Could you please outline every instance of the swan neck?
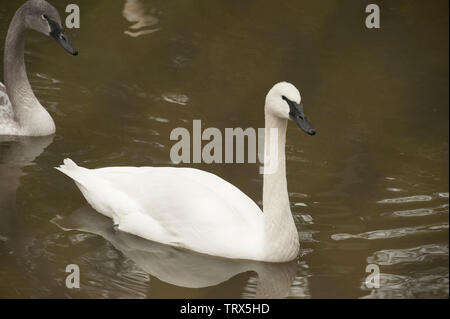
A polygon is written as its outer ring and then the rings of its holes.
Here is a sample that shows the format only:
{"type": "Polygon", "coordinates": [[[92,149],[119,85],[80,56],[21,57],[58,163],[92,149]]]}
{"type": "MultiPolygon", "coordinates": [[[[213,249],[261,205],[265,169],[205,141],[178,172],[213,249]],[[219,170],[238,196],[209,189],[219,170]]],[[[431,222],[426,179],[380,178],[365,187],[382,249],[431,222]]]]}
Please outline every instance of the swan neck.
{"type": "Polygon", "coordinates": [[[298,233],[291,213],[287,186],[285,145],[287,125],[287,120],[274,116],[266,111],[265,126],[265,150],[263,196],[263,204],[266,244],[266,252],[279,260],[292,260],[298,254],[298,233]],[[276,158],[276,163],[273,162],[276,158]]]}
{"type": "Polygon", "coordinates": [[[285,145],[287,122],[286,120],[278,118],[270,114],[266,114],[265,125],[265,142],[264,165],[263,203],[264,212],[268,215],[277,215],[280,211],[280,209],[284,210],[289,207],[289,202],[287,190],[285,152],[285,145]]]}
{"type": "Polygon", "coordinates": [[[30,84],[27,77],[24,59],[24,46],[26,29],[24,23],[23,11],[19,9],[13,18],[9,27],[6,39],[4,55],[4,77],[7,93],[15,110],[15,113],[20,113],[18,109],[24,104],[25,97],[34,97],[30,84]]]}
{"type": "Polygon", "coordinates": [[[22,7],[17,10],[10,24],[6,38],[4,54],[4,80],[7,94],[11,102],[15,121],[20,125],[22,134],[27,135],[49,135],[55,132],[55,126],[52,118],[39,102],[35,96],[27,76],[26,67],[24,58],[25,38],[27,27],[25,23],[25,11],[22,7]]]}

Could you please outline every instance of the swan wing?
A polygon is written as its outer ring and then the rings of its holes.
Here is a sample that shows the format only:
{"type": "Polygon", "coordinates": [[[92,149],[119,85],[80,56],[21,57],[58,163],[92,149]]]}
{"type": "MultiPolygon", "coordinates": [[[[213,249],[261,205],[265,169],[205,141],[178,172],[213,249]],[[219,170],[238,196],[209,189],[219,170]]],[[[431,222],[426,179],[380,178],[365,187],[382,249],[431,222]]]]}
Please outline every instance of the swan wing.
{"type": "Polygon", "coordinates": [[[17,124],[14,119],[14,115],[11,103],[6,91],[6,87],[0,82],[0,135],[5,135],[17,130],[17,124]]]}
{"type": "Polygon", "coordinates": [[[91,170],[79,167],[68,159],[59,169],[64,173],[74,179],[81,191],[93,208],[103,214],[113,218],[119,229],[144,238],[189,249],[208,254],[232,258],[251,259],[257,255],[263,233],[263,213],[251,199],[236,187],[217,176],[197,169],[165,167],[111,167],[91,170]]]}

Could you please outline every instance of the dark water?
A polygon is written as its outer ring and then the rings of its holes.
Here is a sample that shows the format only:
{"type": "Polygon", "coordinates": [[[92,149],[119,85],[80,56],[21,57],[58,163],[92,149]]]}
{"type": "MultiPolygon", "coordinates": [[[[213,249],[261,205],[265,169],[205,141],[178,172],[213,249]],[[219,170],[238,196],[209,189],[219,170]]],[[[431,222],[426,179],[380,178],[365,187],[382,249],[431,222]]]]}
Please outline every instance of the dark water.
{"type": "MultiPolygon", "coordinates": [[[[51,39],[30,31],[26,47],[27,72],[37,97],[53,116],[58,130],[54,138],[0,139],[0,297],[72,297],[119,298],[196,297],[383,298],[449,298],[449,128],[448,1],[377,1],[381,8],[381,30],[365,29],[365,1],[221,1],[79,0],[82,28],[67,33],[80,53],[76,58],[67,54],[51,39]],[[204,127],[264,127],[263,100],[269,88],[280,79],[290,81],[300,89],[308,116],[319,133],[310,138],[290,124],[287,136],[287,176],[291,202],[301,240],[301,255],[294,263],[278,265],[220,260],[170,248],[112,231],[110,222],[86,207],[84,199],[70,180],[52,168],[68,156],[84,167],[127,165],[170,166],[170,131],[177,126],[191,128],[193,119],[201,119],[204,127]],[[80,265],[81,289],[72,291],[65,286],[67,264],[80,265]],[[369,290],[365,284],[367,264],[377,264],[381,272],[381,287],[369,290]]],[[[262,177],[257,164],[198,164],[193,166],[215,173],[242,189],[258,203],[262,197],[262,177]]],[[[21,1],[0,0],[0,42],[4,43],[9,22],[21,1]]],[[[51,1],[63,14],[66,1],[51,1]]]]}

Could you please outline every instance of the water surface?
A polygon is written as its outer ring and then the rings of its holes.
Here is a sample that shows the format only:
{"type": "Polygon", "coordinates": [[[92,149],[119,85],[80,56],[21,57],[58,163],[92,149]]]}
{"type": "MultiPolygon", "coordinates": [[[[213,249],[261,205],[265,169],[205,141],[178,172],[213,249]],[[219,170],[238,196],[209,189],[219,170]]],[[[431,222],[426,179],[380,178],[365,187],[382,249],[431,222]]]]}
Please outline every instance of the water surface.
{"type": "MultiPolygon", "coordinates": [[[[57,130],[55,137],[0,139],[0,297],[17,298],[160,298],[260,297],[315,298],[449,298],[449,152],[448,1],[378,1],[382,11],[380,30],[367,30],[364,25],[364,1],[222,1],[78,0],[82,15],[80,29],[67,32],[80,55],[72,58],[51,39],[30,31],[26,46],[27,71],[35,94],[55,119],[57,130]],[[301,241],[301,255],[293,263],[276,265],[212,258],[170,248],[113,231],[106,220],[91,210],[73,183],[54,169],[66,156],[89,168],[119,165],[170,165],[170,131],[176,127],[192,128],[192,120],[201,119],[204,127],[264,127],[263,102],[268,89],[279,80],[288,80],[300,88],[308,117],[319,133],[311,138],[290,123],[287,134],[287,170],[290,198],[301,241]],[[65,287],[65,267],[75,263],[81,268],[81,290],[71,290],[65,287]],[[369,289],[364,285],[367,264],[377,264],[381,271],[381,288],[369,289]]],[[[262,197],[262,177],[257,164],[197,164],[192,166],[212,172],[236,185],[260,204],[262,197]]],[[[20,1],[0,1],[0,43],[4,43],[8,25],[20,1]]],[[[51,1],[63,14],[66,1],[51,1]]]]}

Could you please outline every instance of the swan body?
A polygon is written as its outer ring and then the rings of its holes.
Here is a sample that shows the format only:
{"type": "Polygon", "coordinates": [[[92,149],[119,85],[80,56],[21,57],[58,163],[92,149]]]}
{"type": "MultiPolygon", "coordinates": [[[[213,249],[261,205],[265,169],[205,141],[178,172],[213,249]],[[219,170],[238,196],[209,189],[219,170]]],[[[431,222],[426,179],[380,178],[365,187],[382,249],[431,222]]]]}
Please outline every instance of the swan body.
{"type": "Polygon", "coordinates": [[[198,251],[206,254],[215,255],[219,246],[223,256],[237,258],[257,257],[259,252],[252,251],[250,257],[246,254],[262,238],[263,215],[258,206],[236,187],[215,175],[201,170],[185,168],[160,167],[112,167],[89,170],[78,166],[70,160],[65,160],[64,165],[58,169],[74,179],[86,199],[95,210],[112,219],[120,230],[154,241],[198,251]]]}
{"type": "Polygon", "coordinates": [[[291,214],[286,182],[285,159],[285,140],[287,119],[292,118],[309,134],[315,133],[304,116],[298,91],[293,85],[283,82],[274,86],[266,98],[266,130],[274,127],[278,129],[278,169],[274,172],[264,175],[263,201],[264,214],[256,203],[236,187],[216,175],[196,169],[165,167],[111,167],[95,169],[81,168],[68,158],[57,169],[72,178],[90,205],[98,212],[113,219],[114,223],[119,230],[153,241],[210,255],[228,258],[276,262],[292,261],[297,255],[299,250],[298,233],[291,214]],[[302,116],[302,121],[297,116],[302,116]]]}
{"type": "Polygon", "coordinates": [[[45,0],[29,0],[20,7],[16,12],[9,27],[6,39],[4,55],[4,75],[5,85],[0,83],[0,135],[39,136],[44,136],[54,134],[55,126],[53,119],[37,99],[33,92],[26,73],[24,58],[24,44],[26,31],[32,29],[54,38],[71,54],[77,55],[77,51],[73,49],[65,34],[58,11],[45,0]]]}

